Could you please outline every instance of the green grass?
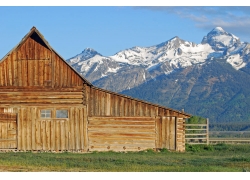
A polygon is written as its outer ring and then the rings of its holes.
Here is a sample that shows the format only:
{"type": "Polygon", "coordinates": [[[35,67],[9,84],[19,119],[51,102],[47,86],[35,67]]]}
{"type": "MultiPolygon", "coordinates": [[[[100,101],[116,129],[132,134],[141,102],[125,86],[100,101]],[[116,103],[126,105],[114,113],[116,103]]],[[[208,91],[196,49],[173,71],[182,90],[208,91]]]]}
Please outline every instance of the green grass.
{"type": "Polygon", "coordinates": [[[21,152],[16,152],[0,153],[0,171],[21,172],[237,172],[250,171],[250,145],[232,145],[221,144],[217,145],[187,145],[186,147],[187,151],[183,153],[177,152],[170,152],[164,149],[160,152],[154,152],[151,150],[139,152],[129,152],[125,153],[119,152],[104,152],[82,153],[83,154],[66,152],[64,153],[43,153],[21,152]]]}

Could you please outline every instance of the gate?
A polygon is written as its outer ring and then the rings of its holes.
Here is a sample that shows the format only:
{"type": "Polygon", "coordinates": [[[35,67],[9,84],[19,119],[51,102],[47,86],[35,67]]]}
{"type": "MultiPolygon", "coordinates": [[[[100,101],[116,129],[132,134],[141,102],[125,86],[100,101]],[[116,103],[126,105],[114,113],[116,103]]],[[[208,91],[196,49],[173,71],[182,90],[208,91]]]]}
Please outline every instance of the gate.
{"type": "Polygon", "coordinates": [[[0,113],[0,149],[16,149],[17,147],[17,114],[9,113],[0,113]]]}

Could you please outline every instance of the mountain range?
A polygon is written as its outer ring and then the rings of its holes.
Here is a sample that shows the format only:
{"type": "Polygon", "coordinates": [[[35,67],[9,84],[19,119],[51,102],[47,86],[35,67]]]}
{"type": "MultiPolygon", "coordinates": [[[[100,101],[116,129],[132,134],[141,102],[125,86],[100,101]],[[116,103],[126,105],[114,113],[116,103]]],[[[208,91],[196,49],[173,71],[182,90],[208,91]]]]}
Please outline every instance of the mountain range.
{"type": "Polygon", "coordinates": [[[160,44],[148,47],[133,47],[119,52],[111,56],[104,56],[93,49],[89,48],[84,49],[81,53],[67,60],[70,65],[96,86],[127,95],[180,110],[184,108],[187,113],[209,118],[211,122],[243,122],[250,121],[250,111],[248,108],[250,104],[250,44],[246,42],[241,42],[237,36],[227,32],[220,27],[216,27],[205,36],[199,44],[183,40],[177,36],[160,44]]]}

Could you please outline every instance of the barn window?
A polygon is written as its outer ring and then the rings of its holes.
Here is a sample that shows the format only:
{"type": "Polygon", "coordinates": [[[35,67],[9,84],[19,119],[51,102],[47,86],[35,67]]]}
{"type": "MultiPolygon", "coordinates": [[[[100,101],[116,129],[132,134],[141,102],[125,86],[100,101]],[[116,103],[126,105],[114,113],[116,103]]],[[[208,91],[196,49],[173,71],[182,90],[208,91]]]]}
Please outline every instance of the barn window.
{"type": "Polygon", "coordinates": [[[68,110],[56,110],[56,118],[68,118],[68,110]]]}
{"type": "Polygon", "coordinates": [[[51,110],[41,110],[40,112],[41,118],[51,118],[51,110]]]}

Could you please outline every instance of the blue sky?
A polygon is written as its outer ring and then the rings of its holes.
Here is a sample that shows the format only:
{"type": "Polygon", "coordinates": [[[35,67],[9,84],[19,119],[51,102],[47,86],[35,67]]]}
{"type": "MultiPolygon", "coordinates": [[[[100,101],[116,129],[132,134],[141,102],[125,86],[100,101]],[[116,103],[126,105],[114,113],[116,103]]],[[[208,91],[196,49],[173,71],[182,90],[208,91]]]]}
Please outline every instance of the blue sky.
{"type": "Polygon", "coordinates": [[[94,49],[103,55],[108,56],[113,55],[119,51],[136,46],[141,46],[146,47],[158,44],[177,36],[185,40],[200,43],[203,37],[216,26],[220,26],[225,30],[237,36],[243,41],[250,42],[250,6],[230,6],[226,7],[220,6],[192,6],[192,4],[180,6],[160,4],[147,5],[142,4],[143,8],[137,4],[130,3],[131,5],[121,3],[110,6],[108,0],[104,7],[102,3],[92,6],[92,4],[63,4],[59,6],[47,3],[48,6],[37,6],[41,4],[25,4],[26,1],[22,1],[22,6],[19,4],[0,4],[0,59],[18,43],[31,28],[32,26],[36,26],[53,48],[65,59],[72,57],[77,54],[81,53],[85,48],[89,47],[94,49]]]}

